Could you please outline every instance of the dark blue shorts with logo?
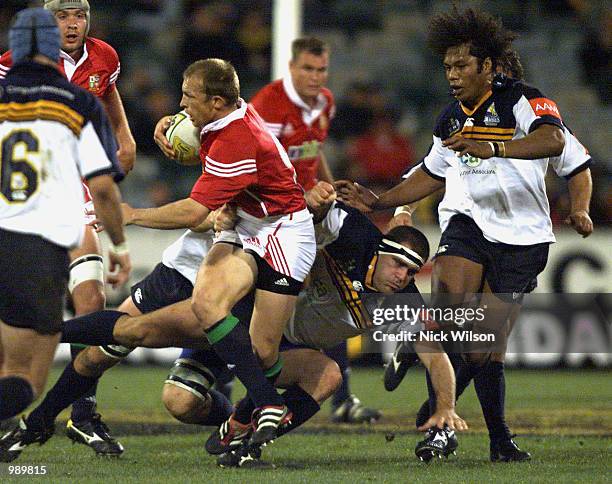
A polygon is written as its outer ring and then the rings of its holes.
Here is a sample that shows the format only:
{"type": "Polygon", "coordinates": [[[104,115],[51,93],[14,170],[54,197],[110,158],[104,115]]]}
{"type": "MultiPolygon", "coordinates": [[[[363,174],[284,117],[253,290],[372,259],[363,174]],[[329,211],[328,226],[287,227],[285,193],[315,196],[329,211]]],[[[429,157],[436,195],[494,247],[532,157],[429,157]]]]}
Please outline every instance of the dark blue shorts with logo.
{"type": "Polygon", "coordinates": [[[480,264],[484,267],[484,277],[494,293],[511,295],[513,301],[520,302],[521,296],[534,290],[537,285],[537,277],[544,269],[548,260],[549,243],[545,243],[530,245],[513,245],[488,241],[484,236],[481,230],[471,218],[462,214],[457,214],[452,217],[440,240],[438,251],[435,257],[450,256],[455,256],[464,258],[480,264]]]}

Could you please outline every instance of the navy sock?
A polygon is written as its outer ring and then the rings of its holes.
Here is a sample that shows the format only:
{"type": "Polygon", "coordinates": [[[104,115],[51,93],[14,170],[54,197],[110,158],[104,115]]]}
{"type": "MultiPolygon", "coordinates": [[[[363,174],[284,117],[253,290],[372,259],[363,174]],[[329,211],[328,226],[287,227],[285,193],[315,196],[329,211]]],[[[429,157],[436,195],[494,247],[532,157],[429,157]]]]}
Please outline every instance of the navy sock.
{"type": "MultiPolygon", "coordinates": [[[[256,406],[248,394],[243,399],[239,401],[234,413],[234,418],[239,422],[245,424],[249,423],[251,420],[252,414],[256,407],[256,406]]],[[[274,385],[282,370],[282,361],[280,356],[273,366],[267,369],[264,373],[269,382],[274,385]]]]}
{"type": "Polygon", "coordinates": [[[289,387],[282,395],[286,405],[293,414],[290,424],[279,429],[278,436],[288,433],[301,425],[312,417],[320,410],[320,406],[317,401],[313,399],[311,395],[305,391],[297,384],[289,387]]]}
{"type": "Polygon", "coordinates": [[[226,369],[218,376],[215,382],[215,389],[224,395],[227,399],[231,401],[231,396],[234,385],[234,374],[232,370],[226,369]]]}
{"type": "Polygon", "coordinates": [[[84,394],[97,382],[97,378],[83,376],[76,372],[71,361],[66,367],[59,379],[47,394],[41,404],[34,409],[27,418],[26,422],[29,427],[40,430],[47,428],[53,424],[58,414],[67,407],[84,394]]]}
{"type": "Polygon", "coordinates": [[[347,350],[347,345],[346,341],[344,341],[332,348],[325,351],[325,354],[335,361],[339,367],[343,378],[341,384],[332,397],[332,408],[334,409],[340,406],[344,401],[350,397],[350,371],[347,350]]]}
{"type": "Polygon", "coordinates": [[[250,336],[246,326],[239,324],[239,320],[231,314],[206,330],[206,334],[215,351],[225,363],[234,365],[234,372],[244,386],[257,407],[268,405],[284,405],[283,400],[272,385],[266,378],[259,362],[253,351],[250,336]]]}
{"type": "Polygon", "coordinates": [[[0,379],[0,420],[8,419],[17,415],[28,407],[34,399],[34,393],[32,387],[28,381],[23,378],[15,376],[8,376],[0,379]]]}
{"type": "Polygon", "coordinates": [[[87,345],[96,346],[119,344],[113,337],[113,330],[118,319],[127,313],[111,310],[103,310],[65,321],[62,327],[62,337],[61,342],[68,343],[75,343],[87,345]]]}
{"type": "Polygon", "coordinates": [[[505,387],[504,364],[501,362],[489,361],[475,377],[474,382],[477,395],[479,399],[491,441],[495,441],[509,438],[510,432],[505,421],[505,387]]]}
{"type": "Polygon", "coordinates": [[[211,398],[211,405],[209,413],[205,420],[200,425],[219,426],[228,419],[232,413],[233,407],[230,401],[221,393],[213,389],[209,389],[208,394],[211,398]]]}
{"type": "MultiPolygon", "coordinates": [[[[95,414],[97,405],[96,397],[97,385],[97,379],[93,386],[80,398],[74,402],[72,406],[71,416],[72,422],[83,422],[92,419],[95,414]]],[[[71,355],[73,363],[78,354],[85,348],[79,345],[71,345],[71,355]]]]}
{"type": "Polygon", "coordinates": [[[429,399],[429,413],[430,417],[434,412],[435,414],[436,404],[436,396],[434,388],[431,379],[430,375],[428,371],[426,371],[426,380],[429,399]]]}

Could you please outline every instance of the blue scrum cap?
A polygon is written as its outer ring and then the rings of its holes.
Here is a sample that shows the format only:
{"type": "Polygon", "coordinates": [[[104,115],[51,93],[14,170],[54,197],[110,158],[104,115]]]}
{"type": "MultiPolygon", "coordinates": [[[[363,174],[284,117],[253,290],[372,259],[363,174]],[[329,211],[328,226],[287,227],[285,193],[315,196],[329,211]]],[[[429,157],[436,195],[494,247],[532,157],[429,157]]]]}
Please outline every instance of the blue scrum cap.
{"type": "Polygon", "coordinates": [[[21,61],[36,54],[40,54],[56,62],[59,58],[61,41],[59,30],[56,20],[51,12],[41,7],[39,8],[30,8],[18,12],[9,31],[9,48],[11,49],[13,62],[16,63],[21,61]]]}

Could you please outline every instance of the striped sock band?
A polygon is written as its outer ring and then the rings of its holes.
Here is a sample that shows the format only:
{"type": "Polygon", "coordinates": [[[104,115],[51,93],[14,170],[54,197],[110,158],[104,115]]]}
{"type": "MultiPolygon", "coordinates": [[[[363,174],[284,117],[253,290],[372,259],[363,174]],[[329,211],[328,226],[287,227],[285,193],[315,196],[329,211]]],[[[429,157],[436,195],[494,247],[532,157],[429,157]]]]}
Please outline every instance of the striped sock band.
{"type": "Polygon", "coordinates": [[[214,324],[214,325],[205,331],[206,335],[208,339],[211,344],[215,344],[222,340],[226,336],[234,329],[239,322],[238,318],[237,318],[230,313],[228,316],[214,324]]]}

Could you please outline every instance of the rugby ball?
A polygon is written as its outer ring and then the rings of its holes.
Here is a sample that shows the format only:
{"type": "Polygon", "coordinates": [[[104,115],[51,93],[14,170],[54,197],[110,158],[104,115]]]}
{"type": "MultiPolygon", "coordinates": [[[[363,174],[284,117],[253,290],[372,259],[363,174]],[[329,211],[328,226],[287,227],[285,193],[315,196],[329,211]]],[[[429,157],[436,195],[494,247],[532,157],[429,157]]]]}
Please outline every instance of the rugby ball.
{"type": "Polygon", "coordinates": [[[184,165],[197,165],[201,163],[199,156],[200,142],[200,130],[194,126],[190,118],[185,111],[181,111],[172,117],[170,126],[166,132],[166,137],[177,154],[177,163],[184,165]]]}

